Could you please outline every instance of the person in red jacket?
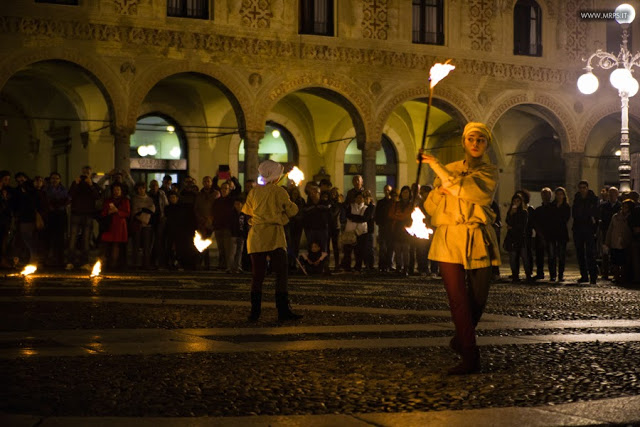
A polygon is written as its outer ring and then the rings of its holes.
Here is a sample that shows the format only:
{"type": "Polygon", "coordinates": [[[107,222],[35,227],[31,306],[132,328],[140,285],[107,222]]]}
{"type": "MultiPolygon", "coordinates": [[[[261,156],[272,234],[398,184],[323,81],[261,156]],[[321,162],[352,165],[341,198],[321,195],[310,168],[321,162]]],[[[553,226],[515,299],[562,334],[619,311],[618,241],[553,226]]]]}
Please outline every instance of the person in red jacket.
{"type": "Polygon", "coordinates": [[[105,254],[108,261],[106,264],[113,268],[124,266],[124,262],[128,235],[127,222],[130,215],[130,204],[128,199],[123,196],[122,186],[119,182],[111,185],[112,196],[104,201],[101,215],[107,222],[106,232],[102,233],[101,239],[105,244],[105,254]]]}

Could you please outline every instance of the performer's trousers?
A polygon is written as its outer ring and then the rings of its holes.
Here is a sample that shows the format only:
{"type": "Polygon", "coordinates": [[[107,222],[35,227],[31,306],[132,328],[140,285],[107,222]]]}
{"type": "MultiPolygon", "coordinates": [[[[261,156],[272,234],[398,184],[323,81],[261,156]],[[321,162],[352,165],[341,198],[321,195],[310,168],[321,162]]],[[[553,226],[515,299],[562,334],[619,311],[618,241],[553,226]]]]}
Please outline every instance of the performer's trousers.
{"type": "Polygon", "coordinates": [[[275,288],[277,293],[282,292],[287,292],[288,276],[288,259],[286,251],[282,247],[268,252],[251,253],[252,269],[252,292],[261,292],[263,283],[267,269],[267,256],[270,256],[271,267],[271,271],[275,274],[276,278],[275,288]]]}
{"type": "Polygon", "coordinates": [[[486,304],[492,273],[491,267],[487,267],[465,271],[464,265],[440,262],[440,270],[447,293],[452,317],[456,332],[456,338],[463,348],[475,347],[476,343],[475,329],[480,319],[486,304]]]}

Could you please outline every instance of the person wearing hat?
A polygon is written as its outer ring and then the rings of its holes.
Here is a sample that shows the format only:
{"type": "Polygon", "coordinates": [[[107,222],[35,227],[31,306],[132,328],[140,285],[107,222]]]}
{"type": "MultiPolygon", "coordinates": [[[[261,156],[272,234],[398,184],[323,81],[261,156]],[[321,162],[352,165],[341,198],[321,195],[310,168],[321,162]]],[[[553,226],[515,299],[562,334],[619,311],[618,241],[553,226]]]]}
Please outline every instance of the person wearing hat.
{"type": "Polygon", "coordinates": [[[271,269],[276,275],[276,304],[279,321],[297,320],[303,317],[292,312],[289,305],[288,294],[288,261],[286,249],[287,245],[284,227],[298,211],[297,205],[291,201],[286,190],[277,184],[283,173],[283,165],[271,160],[267,160],[259,164],[258,170],[265,184],[256,187],[248,193],[247,200],[241,211],[251,217],[249,223],[251,227],[248,234],[247,243],[247,250],[252,262],[251,313],[248,320],[253,322],[257,321],[261,313],[262,287],[267,268],[267,256],[271,262],[271,269]]]}
{"type": "Polygon", "coordinates": [[[425,209],[431,217],[435,231],[429,252],[428,258],[440,263],[440,270],[448,296],[451,313],[455,328],[455,334],[450,343],[450,347],[463,357],[461,363],[448,370],[451,375],[471,374],[480,370],[480,358],[476,340],[475,330],[486,304],[492,272],[492,266],[500,266],[500,257],[496,234],[492,226],[496,217],[491,205],[497,185],[498,171],[495,166],[485,161],[484,156],[492,140],[491,134],[486,124],[471,122],[466,125],[463,132],[462,143],[465,155],[464,159],[443,166],[436,157],[420,152],[419,158],[430,166],[437,176],[434,182],[434,190],[430,192],[424,204],[425,209]]]}

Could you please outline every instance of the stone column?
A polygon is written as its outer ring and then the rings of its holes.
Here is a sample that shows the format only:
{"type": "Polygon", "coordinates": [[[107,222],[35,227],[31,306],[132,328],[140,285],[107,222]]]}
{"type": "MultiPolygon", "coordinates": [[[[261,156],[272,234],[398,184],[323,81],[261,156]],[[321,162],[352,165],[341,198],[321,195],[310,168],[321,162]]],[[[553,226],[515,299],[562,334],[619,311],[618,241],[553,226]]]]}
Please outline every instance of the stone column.
{"type": "Polygon", "coordinates": [[[363,169],[362,167],[363,174],[364,188],[370,191],[375,201],[376,198],[376,153],[381,148],[381,144],[379,143],[366,143],[362,151],[362,161],[363,169]]]}
{"type": "Polygon", "coordinates": [[[585,154],[581,152],[573,152],[571,153],[565,153],[563,157],[565,161],[565,168],[566,172],[565,179],[565,188],[570,199],[577,191],[577,186],[582,176],[582,162],[585,154]]]}
{"type": "Polygon", "coordinates": [[[129,128],[122,126],[118,126],[112,129],[112,133],[114,137],[114,167],[130,173],[130,136],[134,133],[134,129],[129,128]]]}
{"type": "Polygon", "coordinates": [[[258,166],[259,162],[258,153],[259,142],[264,136],[264,132],[255,132],[247,131],[244,137],[245,157],[245,180],[250,180],[248,179],[256,180],[258,176],[258,166]]]}

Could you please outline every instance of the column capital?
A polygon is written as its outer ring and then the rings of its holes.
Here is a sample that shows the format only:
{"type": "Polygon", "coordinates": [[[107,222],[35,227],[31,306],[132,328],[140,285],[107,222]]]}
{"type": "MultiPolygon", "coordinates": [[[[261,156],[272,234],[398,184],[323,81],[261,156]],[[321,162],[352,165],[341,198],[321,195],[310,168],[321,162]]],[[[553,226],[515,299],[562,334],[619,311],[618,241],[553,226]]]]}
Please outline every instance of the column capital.
{"type": "Polygon", "coordinates": [[[382,148],[382,146],[381,141],[367,141],[364,146],[363,148],[363,152],[368,153],[374,153],[374,154],[382,148]]]}
{"type": "Polygon", "coordinates": [[[112,135],[116,138],[122,139],[129,138],[134,132],[135,134],[135,128],[133,128],[126,126],[113,126],[112,125],[111,130],[112,135]]]}
{"type": "Polygon", "coordinates": [[[243,139],[245,143],[245,150],[247,146],[253,146],[257,147],[260,141],[264,136],[264,131],[245,131],[243,135],[241,133],[241,136],[243,139]]]}

